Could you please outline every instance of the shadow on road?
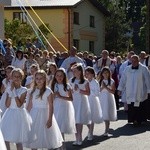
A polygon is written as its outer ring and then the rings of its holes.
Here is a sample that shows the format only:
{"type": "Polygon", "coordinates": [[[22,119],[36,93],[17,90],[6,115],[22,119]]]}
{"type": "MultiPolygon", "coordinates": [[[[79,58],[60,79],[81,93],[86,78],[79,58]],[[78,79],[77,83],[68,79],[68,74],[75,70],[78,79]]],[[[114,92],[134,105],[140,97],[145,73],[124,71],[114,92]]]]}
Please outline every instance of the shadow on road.
{"type": "Polygon", "coordinates": [[[115,130],[111,129],[110,132],[113,136],[113,138],[116,138],[122,136],[130,136],[134,135],[141,134],[147,131],[150,131],[150,122],[149,121],[147,122],[142,124],[138,126],[136,126],[132,124],[127,124],[123,126],[118,128],[115,130]]]}
{"type": "MultiPolygon", "coordinates": [[[[150,121],[149,121],[145,123],[140,125],[141,126],[135,126],[132,124],[125,124],[125,125],[118,128],[116,130],[110,129],[110,135],[109,137],[105,137],[101,135],[102,136],[94,136],[94,140],[92,141],[87,141],[87,138],[84,139],[82,146],[74,146],[72,145],[73,141],[66,142],[66,150],[81,150],[88,147],[90,150],[90,147],[100,144],[102,142],[111,138],[117,138],[121,136],[130,136],[134,135],[141,134],[147,131],[150,131],[150,121]]],[[[118,120],[126,120],[127,118],[127,113],[123,110],[119,110],[118,113],[118,120]]]]}
{"type": "Polygon", "coordinates": [[[104,141],[109,139],[110,138],[112,137],[97,136],[94,136],[94,140],[90,141],[87,141],[87,138],[84,139],[82,146],[74,146],[72,145],[73,141],[66,142],[66,149],[69,150],[81,150],[88,147],[90,150],[90,147],[97,145],[104,141]]]}

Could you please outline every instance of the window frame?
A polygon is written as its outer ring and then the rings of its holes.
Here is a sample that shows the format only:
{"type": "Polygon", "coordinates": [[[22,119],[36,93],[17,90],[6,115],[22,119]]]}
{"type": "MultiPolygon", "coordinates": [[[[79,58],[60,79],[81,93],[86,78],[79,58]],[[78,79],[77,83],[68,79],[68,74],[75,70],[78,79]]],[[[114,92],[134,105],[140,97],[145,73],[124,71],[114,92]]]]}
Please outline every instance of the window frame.
{"type": "Polygon", "coordinates": [[[93,28],[95,28],[95,16],[90,15],[89,26],[93,28]]]}
{"type": "Polygon", "coordinates": [[[95,53],[94,52],[95,48],[95,42],[93,41],[89,41],[89,52],[95,53]]]}
{"type": "Polygon", "coordinates": [[[73,39],[73,47],[74,45],[77,49],[78,51],[80,47],[80,40],[78,39],[73,39]]]}
{"type": "Polygon", "coordinates": [[[74,16],[73,21],[74,24],[79,25],[79,12],[74,12],[74,16]]]}
{"type": "Polygon", "coordinates": [[[27,23],[27,18],[26,17],[27,13],[25,12],[13,12],[13,20],[17,19],[21,21],[21,23],[27,23]],[[15,16],[19,15],[18,16],[18,17],[15,16]],[[25,14],[26,14],[26,15],[25,16],[25,14]]]}

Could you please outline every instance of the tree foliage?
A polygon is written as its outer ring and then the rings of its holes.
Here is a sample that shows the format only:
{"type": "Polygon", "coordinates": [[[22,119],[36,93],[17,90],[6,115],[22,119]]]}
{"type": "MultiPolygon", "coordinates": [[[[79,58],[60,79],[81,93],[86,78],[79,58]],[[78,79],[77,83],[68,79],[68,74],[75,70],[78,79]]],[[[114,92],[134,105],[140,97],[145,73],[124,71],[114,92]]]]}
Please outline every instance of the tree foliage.
{"type": "Polygon", "coordinates": [[[130,32],[130,26],[129,22],[126,22],[125,8],[123,4],[117,1],[113,0],[110,3],[110,0],[99,0],[106,8],[109,12],[110,12],[111,16],[106,18],[106,49],[111,50],[109,51],[115,50],[113,51],[119,52],[123,51],[123,52],[127,50],[129,39],[130,38],[129,35],[126,34],[130,32]]]}
{"type": "Polygon", "coordinates": [[[27,37],[31,37],[29,36],[32,35],[34,33],[31,26],[27,24],[23,24],[18,20],[16,19],[11,21],[5,20],[5,34],[6,38],[10,38],[12,39],[14,44],[17,45],[18,42],[20,41],[24,42],[27,37]]]}
{"type": "Polygon", "coordinates": [[[146,13],[147,9],[146,5],[142,8],[141,12],[142,16],[142,21],[143,25],[140,29],[139,35],[140,39],[140,49],[142,50],[146,50],[146,13]]]}
{"type": "Polygon", "coordinates": [[[110,13],[112,15],[106,19],[106,48],[110,50],[114,49],[118,51],[125,51],[129,49],[127,49],[130,45],[134,45],[134,49],[138,51],[143,47],[143,42],[145,37],[144,33],[145,27],[145,14],[141,12],[144,8],[142,7],[145,6],[146,0],[136,0],[132,1],[126,0],[97,0],[104,5],[106,8],[110,13]]]}
{"type": "Polygon", "coordinates": [[[143,34],[145,29],[144,28],[146,21],[146,11],[144,14],[143,10],[144,12],[144,7],[146,3],[146,0],[136,0],[132,1],[124,0],[124,1],[126,5],[126,18],[128,22],[128,19],[131,19],[131,26],[133,31],[133,35],[132,42],[133,40],[135,50],[139,52],[139,51],[144,50],[145,50],[146,36],[143,34]]]}
{"type": "MultiPolygon", "coordinates": [[[[31,38],[33,41],[36,37],[36,35],[34,31],[30,25],[26,23],[23,23],[17,19],[10,21],[9,21],[5,19],[5,37],[7,38],[11,38],[13,42],[14,45],[17,46],[21,43],[23,46],[27,38],[31,38]]],[[[40,25],[39,27],[42,32],[46,37],[47,38],[49,32],[47,31],[43,25],[40,25]]],[[[42,41],[46,44],[45,40],[44,39],[41,34],[37,31],[37,33],[42,41]]],[[[49,27],[49,24],[46,24],[47,27],[49,27]]]]}

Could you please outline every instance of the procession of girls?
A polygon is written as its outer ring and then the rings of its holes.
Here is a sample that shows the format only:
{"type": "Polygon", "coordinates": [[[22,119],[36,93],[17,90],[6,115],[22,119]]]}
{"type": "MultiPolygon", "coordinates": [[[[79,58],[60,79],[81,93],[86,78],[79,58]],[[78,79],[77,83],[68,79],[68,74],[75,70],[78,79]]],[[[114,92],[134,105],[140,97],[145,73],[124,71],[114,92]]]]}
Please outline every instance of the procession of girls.
{"type": "Polygon", "coordinates": [[[88,129],[87,138],[88,142],[93,140],[94,124],[105,122],[105,127],[104,136],[108,136],[109,133],[110,121],[117,121],[117,113],[114,95],[115,91],[115,85],[114,81],[111,77],[111,73],[110,68],[104,67],[97,77],[94,70],[92,67],[83,68],[81,64],[75,63],[71,68],[73,75],[68,81],[65,70],[62,68],[57,69],[57,67],[53,64],[50,65],[49,74],[44,71],[39,69],[37,65],[31,65],[30,69],[31,73],[27,78],[25,85],[26,87],[21,86],[24,77],[24,73],[21,69],[10,66],[6,67],[7,75],[3,82],[3,94],[0,103],[0,108],[2,109],[1,132],[0,136],[4,139],[6,146],[0,141],[1,150],[10,150],[10,146],[9,143],[16,143],[17,150],[21,150],[25,147],[35,150],[39,148],[56,149],[56,148],[61,149],[65,148],[65,134],[75,134],[75,140],[72,145],[79,146],[83,144],[82,131],[84,125],[86,125],[88,129]]]}

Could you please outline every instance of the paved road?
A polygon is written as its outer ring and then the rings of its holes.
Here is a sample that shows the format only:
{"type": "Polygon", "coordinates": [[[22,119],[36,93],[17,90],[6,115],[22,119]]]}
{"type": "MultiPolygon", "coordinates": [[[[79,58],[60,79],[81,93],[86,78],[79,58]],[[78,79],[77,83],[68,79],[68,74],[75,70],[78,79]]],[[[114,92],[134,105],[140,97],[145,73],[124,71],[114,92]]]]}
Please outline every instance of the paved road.
{"type": "MultiPolygon", "coordinates": [[[[86,136],[88,131],[86,126],[84,126],[83,134],[83,138],[85,138],[81,147],[78,147],[72,146],[72,142],[73,142],[75,138],[74,135],[66,135],[66,150],[150,150],[150,122],[148,122],[144,124],[139,127],[134,127],[133,125],[129,124],[127,124],[126,117],[127,114],[122,109],[118,111],[118,121],[114,122],[111,122],[110,128],[110,133],[109,137],[103,137],[102,135],[104,132],[104,123],[95,125],[94,136],[94,140],[90,142],[86,140],[86,136]]],[[[16,150],[16,148],[12,145],[11,144],[12,150],[16,150]]],[[[30,150],[25,148],[24,148],[24,150],[30,150]]]]}

